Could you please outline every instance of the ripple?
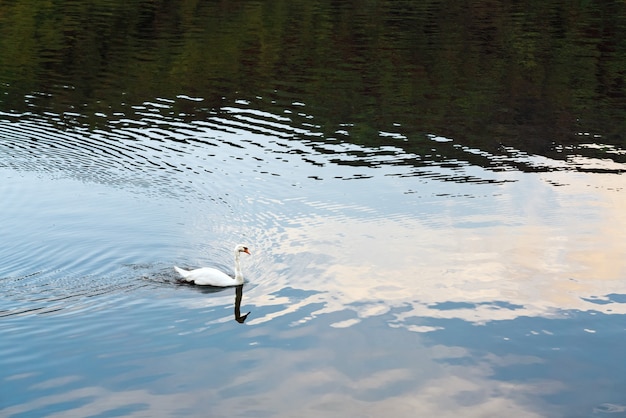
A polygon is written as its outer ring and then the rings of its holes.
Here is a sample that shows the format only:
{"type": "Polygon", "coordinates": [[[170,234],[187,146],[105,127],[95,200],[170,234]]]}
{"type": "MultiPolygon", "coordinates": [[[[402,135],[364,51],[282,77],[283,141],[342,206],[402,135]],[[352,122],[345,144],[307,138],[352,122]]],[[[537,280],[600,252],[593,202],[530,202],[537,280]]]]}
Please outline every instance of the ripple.
{"type": "Polygon", "coordinates": [[[0,277],[0,285],[3,289],[2,300],[4,300],[3,307],[0,311],[0,317],[16,316],[36,314],[41,315],[53,313],[57,314],[62,311],[81,314],[92,309],[100,309],[115,303],[125,293],[134,292],[149,285],[141,281],[133,274],[120,272],[110,277],[95,277],[75,275],[62,270],[38,271],[24,276],[8,277],[0,277]]]}
{"type": "MultiPolygon", "coordinates": [[[[242,161],[249,165],[254,162],[259,175],[292,176],[291,168],[299,167],[299,181],[320,177],[318,167],[330,167],[329,175],[335,178],[356,181],[383,174],[402,177],[423,177],[438,181],[465,183],[497,183],[504,181],[499,173],[526,168],[533,170],[594,169],[591,164],[601,167],[597,161],[572,159],[568,162],[530,155],[511,148],[502,148],[503,154],[498,155],[462,145],[452,139],[433,134],[416,137],[404,132],[401,126],[394,126],[394,130],[380,131],[377,146],[362,145],[353,133],[354,124],[347,124],[344,134],[335,138],[324,134],[325,127],[310,122],[316,118],[302,112],[303,106],[291,104],[299,113],[259,110],[268,106],[266,100],[236,101],[217,110],[207,110],[202,117],[187,121],[173,110],[186,98],[160,99],[128,107],[124,112],[116,111],[105,117],[98,111],[96,126],[83,125],[80,121],[88,122],[91,117],[74,112],[58,115],[47,113],[41,115],[3,113],[0,123],[0,147],[5,149],[0,165],[26,170],[69,174],[76,178],[124,187],[150,188],[164,194],[180,189],[184,194],[195,193],[189,185],[201,176],[226,170],[235,172],[242,161]]],[[[608,169],[618,173],[624,167],[615,161],[608,169]]],[[[609,152],[620,156],[621,151],[613,147],[609,152]]]]}
{"type": "MultiPolygon", "coordinates": [[[[3,114],[4,122],[0,123],[1,146],[8,150],[0,164],[26,170],[68,173],[78,178],[121,186],[149,187],[167,182],[176,182],[176,187],[190,193],[189,185],[191,178],[218,171],[225,159],[258,161],[258,173],[266,175],[286,176],[292,164],[301,165],[304,179],[316,176],[318,166],[351,167],[344,176],[339,170],[334,177],[352,180],[367,179],[378,174],[367,170],[385,168],[385,175],[428,177],[438,181],[469,182],[499,182],[498,175],[492,174],[526,165],[537,168],[553,165],[553,169],[568,168],[567,164],[536,158],[511,149],[506,150],[510,157],[492,154],[457,144],[451,139],[431,134],[421,138],[410,138],[402,130],[379,132],[382,144],[375,147],[356,144],[347,130],[345,139],[325,138],[321,126],[302,121],[292,116],[256,109],[259,103],[239,102],[208,113],[205,119],[186,122],[172,112],[177,100],[160,100],[130,107],[127,112],[118,112],[104,119],[106,125],[92,129],[78,125],[70,127],[65,122],[68,118],[81,119],[87,115],[45,115],[3,114]],[[160,181],[149,181],[150,175],[157,175],[160,181]],[[220,164],[210,163],[211,158],[220,159],[220,164]],[[363,172],[354,171],[356,167],[365,168],[363,172]]],[[[156,186],[160,192],[166,193],[173,188],[156,186]]]]}
{"type": "Polygon", "coordinates": [[[593,416],[602,416],[605,414],[622,414],[626,412],[626,406],[617,404],[608,403],[604,403],[597,406],[593,408],[593,416]]]}

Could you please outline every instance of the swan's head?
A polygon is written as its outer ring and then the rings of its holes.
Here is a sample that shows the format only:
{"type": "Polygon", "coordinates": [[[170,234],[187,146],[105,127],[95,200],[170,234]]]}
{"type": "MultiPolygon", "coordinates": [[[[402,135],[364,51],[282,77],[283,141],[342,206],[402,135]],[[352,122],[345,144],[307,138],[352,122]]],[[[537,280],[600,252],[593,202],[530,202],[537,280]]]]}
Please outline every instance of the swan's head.
{"type": "Polygon", "coordinates": [[[242,244],[238,244],[235,248],[235,253],[237,253],[237,254],[241,252],[246,253],[250,255],[250,254],[249,250],[247,246],[242,244]]]}

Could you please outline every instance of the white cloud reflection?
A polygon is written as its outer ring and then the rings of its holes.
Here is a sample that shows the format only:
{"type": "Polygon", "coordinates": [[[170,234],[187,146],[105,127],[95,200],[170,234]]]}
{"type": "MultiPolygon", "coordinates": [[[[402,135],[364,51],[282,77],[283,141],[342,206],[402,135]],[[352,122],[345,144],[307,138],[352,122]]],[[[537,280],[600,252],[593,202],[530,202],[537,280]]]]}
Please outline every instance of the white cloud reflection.
{"type": "MultiPolygon", "coordinates": [[[[311,417],[330,416],[379,417],[389,414],[402,417],[408,416],[475,417],[498,416],[505,410],[513,416],[530,418],[556,415],[547,413],[546,406],[537,402],[537,396],[556,392],[562,388],[559,383],[546,380],[527,383],[505,382],[491,379],[493,368],[504,362],[508,364],[530,364],[540,360],[530,358],[486,356],[475,367],[457,366],[436,362],[442,358],[463,358],[469,355],[465,348],[440,346],[418,349],[416,361],[409,365],[376,369],[364,364],[358,373],[350,371],[350,367],[358,364],[358,358],[345,361],[348,336],[340,339],[332,351],[326,344],[301,350],[284,350],[263,347],[247,350],[244,355],[249,367],[241,369],[239,355],[213,348],[184,351],[184,363],[179,354],[162,357],[159,362],[152,358],[133,361],[132,367],[117,376],[116,380],[135,379],[158,376],[157,381],[150,381],[150,390],[137,383],[128,389],[114,388],[109,384],[74,387],[70,384],[62,391],[45,392],[27,404],[19,404],[5,408],[1,411],[8,416],[46,411],[48,417],[87,416],[110,413],[122,414],[127,417],[214,416],[311,417]],[[54,413],[55,405],[67,405],[62,411],[54,413]],[[218,366],[214,359],[221,359],[218,366]],[[222,372],[216,374],[215,367],[222,372]]],[[[79,376],[67,376],[67,382],[81,381],[79,376]]],[[[49,386],[54,382],[42,382],[49,386]]]]}
{"type": "Polygon", "coordinates": [[[475,323],[511,319],[521,316],[558,316],[561,311],[573,309],[601,311],[607,313],[626,313],[626,304],[605,301],[608,294],[626,294],[622,280],[626,275],[626,241],[622,238],[626,225],[626,195],[620,192],[624,186],[623,175],[552,172],[539,174],[518,174],[517,182],[499,184],[495,193],[481,197],[443,197],[418,204],[435,206],[438,224],[431,222],[432,218],[411,214],[410,210],[419,207],[408,194],[393,202],[399,209],[397,213],[371,215],[372,208],[364,207],[354,216],[356,204],[342,205],[336,202],[310,203],[311,211],[295,222],[295,227],[282,227],[280,231],[265,231],[266,236],[275,235],[280,238],[271,243],[273,253],[287,255],[297,261],[289,273],[264,273],[265,280],[247,294],[250,300],[259,305],[282,304],[286,309],[251,321],[261,323],[309,304],[320,303],[324,305],[307,318],[349,308],[357,317],[334,325],[343,327],[358,323],[358,319],[387,313],[390,307],[410,307],[401,317],[458,318],[475,323]],[[293,305],[277,295],[286,285],[313,292],[293,305]],[[438,308],[447,302],[463,302],[459,307],[438,308]],[[604,299],[604,304],[591,302],[604,299]]]}

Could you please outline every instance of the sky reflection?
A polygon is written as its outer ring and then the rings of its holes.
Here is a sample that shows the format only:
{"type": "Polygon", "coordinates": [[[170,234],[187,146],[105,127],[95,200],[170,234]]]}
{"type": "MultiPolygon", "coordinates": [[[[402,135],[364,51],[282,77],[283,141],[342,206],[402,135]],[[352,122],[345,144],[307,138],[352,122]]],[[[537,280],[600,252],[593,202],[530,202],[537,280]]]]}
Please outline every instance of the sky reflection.
{"type": "MultiPolygon", "coordinates": [[[[380,415],[494,416],[506,410],[517,417],[561,416],[577,408],[595,416],[622,407],[619,390],[625,385],[619,352],[624,352],[621,321],[626,299],[620,280],[624,275],[624,244],[620,234],[626,224],[620,174],[502,172],[498,183],[464,184],[427,178],[389,176],[373,166],[357,168],[370,177],[344,181],[352,167],[327,165],[325,180],[303,180],[303,187],[285,186],[286,171],[271,186],[258,190],[253,177],[261,175],[243,165],[235,179],[220,185],[193,183],[194,191],[222,190],[237,184],[241,194],[225,201],[191,197],[179,200],[103,184],[7,170],[17,182],[4,185],[5,213],[20,221],[6,231],[13,246],[7,246],[2,256],[11,260],[18,251],[37,255],[35,263],[20,268],[25,271],[40,265],[47,268],[32,277],[17,276],[6,263],[3,283],[15,291],[3,293],[13,306],[28,305],[27,297],[39,291],[46,306],[51,284],[56,290],[55,312],[10,317],[1,324],[4,379],[18,395],[2,412],[10,416],[25,413],[94,415],[101,412],[128,416],[179,415],[195,416],[245,414],[265,416],[380,415]],[[253,252],[242,263],[247,283],[243,288],[239,315],[251,312],[243,324],[237,323],[236,288],[212,294],[176,285],[168,267],[180,261],[192,266],[229,261],[232,237],[245,238],[253,252]],[[73,238],[31,253],[38,232],[50,224],[59,236],[73,238]],[[31,332],[35,337],[26,357],[17,350],[31,332]],[[607,390],[587,392],[583,386],[604,382],[607,390]]],[[[171,184],[202,177],[185,173],[171,184]]]]}
{"type": "Polygon", "coordinates": [[[427,219],[409,215],[415,204],[405,196],[394,201],[400,214],[364,215],[368,212],[366,206],[357,218],[349,215],[351,208],[338,203],[312,204],[311,211],[292,228],[286,227],[275,251],[309,259],[315,275],[295,271],[299,286],[306,290],[321,290],[325,293],[311,295],[307,302],[324,301],[324,307],[315,314],[334,312],[348,306],[364,318],[386,312],[389,306],[412,306],[412,315],[462,319],[473,322],[512,319],[519,316],[558,316],[563,309],[598,310],[608,313],[625,313],[625,305],[608,302],[601,306],[588,300],[624,293],[622,280],[626,271],[626,263],[623,258],[626,248],[621,232],[626,229],[626,216],[621,209],[626,201],[618,191],[623,180],[619,175],[560,174],[562,173],[522,174],[516,182],[500,184],[496,196],[461,198],[438,198],[431,201],[446,226],[429,224],[427,219]],[[432,309],[434,305],[449,301],[470,303],[458,308],[432,309]],[[476,214],[472,213],[475,206],[485,209],[476,214]],[[566,180],[567,184],[557,187],[552,184],[566,180]],[[331,214],[319,210],[331,207],[331,214]],[[498,302],[506,302],[507,306],[498,306],[498,302]]]}

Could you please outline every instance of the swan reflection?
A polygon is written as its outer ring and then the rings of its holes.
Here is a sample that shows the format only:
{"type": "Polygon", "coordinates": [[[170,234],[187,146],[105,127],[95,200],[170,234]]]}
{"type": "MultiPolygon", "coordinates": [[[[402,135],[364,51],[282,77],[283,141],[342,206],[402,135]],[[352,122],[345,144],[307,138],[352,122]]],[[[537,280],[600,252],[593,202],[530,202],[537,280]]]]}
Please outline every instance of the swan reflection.
{"type": "MultiPolygon", "coordinates": [[[[234,314],[235,320],[239,323],[244,323],[248,316],[251,312],[241,315],[241,305],[243,294],[243,290],[244,284],[239,284],[241,285],[233,286],[235,289],[235,295],[234,314]]],[[[178,279],[176,281],[179,285],[188,286],[190,285],[194,287],[202,293],[207,294],[211,294],[226,291],[227,288],[222,287],[204,286],[196,286],[195,284],[191,283],[178,279]]]]}
{"type": "Polygon", "coordinates": [[[236,286],[235,292],[235,303],[234,312],[235,320],[239,323],[244,323],[248,316],[251,312],[246,313],[245,315],[241,315],[241,310],[240,310],[243,292],[243,284],[236,286]]]}

